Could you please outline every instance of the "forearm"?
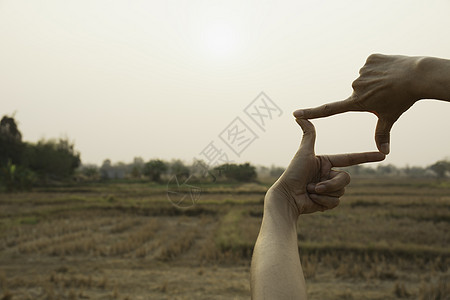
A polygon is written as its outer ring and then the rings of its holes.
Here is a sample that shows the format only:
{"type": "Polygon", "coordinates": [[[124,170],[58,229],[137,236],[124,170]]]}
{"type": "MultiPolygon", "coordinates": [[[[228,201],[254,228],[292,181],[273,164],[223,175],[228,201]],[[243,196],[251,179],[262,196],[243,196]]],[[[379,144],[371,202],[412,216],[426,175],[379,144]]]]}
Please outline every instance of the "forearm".
{"type": "Polygon", "coordinates": [[[254,249],[251,268],[252,298],[256,300],[263,299],[306,299],[306,291],[304,278],[300,262],[298,250],[296,225],[298,217],[297,209],[284,198],[280,196],[276,193],[269,191],[265,198],[264,211],[264,215],[259,235],[254,249]]]}
{"type": "Polygon", "coordinates": [[[435,99],[439,100],[450,101],[450,60],[432,57],[424,57],[419,60],[418,66],[419,80],[418,85],[420,89],[420,99],[435,99]]]}

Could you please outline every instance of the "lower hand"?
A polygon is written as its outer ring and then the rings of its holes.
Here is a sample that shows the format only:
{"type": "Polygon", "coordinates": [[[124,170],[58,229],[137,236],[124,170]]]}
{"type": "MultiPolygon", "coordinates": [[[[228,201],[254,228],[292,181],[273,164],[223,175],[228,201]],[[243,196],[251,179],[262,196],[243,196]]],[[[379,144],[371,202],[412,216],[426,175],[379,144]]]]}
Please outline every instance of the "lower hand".
{"type": "Polygon", "coordinates": [[[344,167],[364,163],[382,161],[385,157],[384,153],[376,152],[371,152],[333,155],[316,156],[314,150],[316,134],[314,126],[310,121],[303,119],[297,119],[296,121],[301,127],[303,131],[303,136],[300,147],[288,167],[278,180],[272,186],[269,191],[278,194],[277,201],[281,200],[280,197],[288,201],[291,206],[294,210],[296,215],[322,211],[336,207],[339,203],[339,199],[344,193],[345,186],[349,184],[350,180],[350,176],[346,172],[331,169],[334,167],[344,167]]]}

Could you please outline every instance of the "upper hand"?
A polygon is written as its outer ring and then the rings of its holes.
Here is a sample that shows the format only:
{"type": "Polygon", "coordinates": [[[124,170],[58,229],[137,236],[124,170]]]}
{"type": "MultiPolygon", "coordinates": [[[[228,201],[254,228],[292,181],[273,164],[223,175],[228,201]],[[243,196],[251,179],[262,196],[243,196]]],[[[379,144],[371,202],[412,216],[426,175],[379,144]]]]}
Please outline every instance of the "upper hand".
{"type": "Polygon", "coordinates": [[[375,134],[375,139],[377,147],[380,151],[386,154],[390,153],[390,131],[395,121],[420,98],[420,92],[414,87],[418,86],[416,72],[419,57],[410,57],[406,56],[373,54],[369,56],[365,64],[360,71],[360,76],[353,82],[352,86],[354,91],[352,95],[345,100],[326,104],[315,108],[307,109],[301,109],[294,112],[294,117],[309,119],[324,117],[348,111],[366,111],[374,113],[378,118],[375,134]]]}
{"type": "Polygon", "coordinates": [[[287,199],[296,211],[297,214],[311,213],[333,208],[339,204],[339,199],[344,193],[345,186],[349,184],[350,178],[346,172],[331,169],[334,167],[343,167],[363,163],[380,161],[384,159],[385,155],[379,152],[373,152],[346,154],[317,156],[314,154],[314,146],[316,134],[314,126],[310,121],[303,119],[296,119],[297,123],[302,127],[303,132],[303,136],[300,147],[286,170],[271,188],[271,191],[281,194],[283,198],[287,199]]]}

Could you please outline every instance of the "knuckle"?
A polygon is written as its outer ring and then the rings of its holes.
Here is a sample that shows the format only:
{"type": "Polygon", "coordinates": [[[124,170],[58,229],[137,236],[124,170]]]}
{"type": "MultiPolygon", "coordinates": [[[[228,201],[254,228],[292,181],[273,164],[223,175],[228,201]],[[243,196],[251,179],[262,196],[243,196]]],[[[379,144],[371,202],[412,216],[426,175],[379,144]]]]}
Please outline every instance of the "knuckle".
{"type": "Polygon", "coordinates": [[[359,88],[362,84],[362,83],[360,79],[361,78],[358,78],[352,82],[352,88],[355,90],[359,88]]]}
{"type": "Polygon", "coordinates": [[[377,131],[376,129],[375,137],[378,138],[388,138],[390,137],[390,133],[385,131],[382,129],[378,129],[377,131]]]}
{"type": "Polygon", "coordinates": [[[377,53],[375,53],[370,55],[369,55],[366,61],[366,63],[371,63],[377,60],[381,57],[381,55],[377,53]]]}
{"type": "Polygon", "coordinates": [[[364,74],[367,70],[367,66],[366,65],[364,66],[359,70],[359,74],[362,75],[363,75],[363,72],[364,74]]]}
{"type": "MultiPolygon", "coordinates": [[[[349,174],[350,173],[348,173],[344,171],[343,172],[346,184],[344,185],[348,185],[351,181],[351,178],[349,174]]],[[[344,189],[345,191],[345,188],[344,189]]]]}

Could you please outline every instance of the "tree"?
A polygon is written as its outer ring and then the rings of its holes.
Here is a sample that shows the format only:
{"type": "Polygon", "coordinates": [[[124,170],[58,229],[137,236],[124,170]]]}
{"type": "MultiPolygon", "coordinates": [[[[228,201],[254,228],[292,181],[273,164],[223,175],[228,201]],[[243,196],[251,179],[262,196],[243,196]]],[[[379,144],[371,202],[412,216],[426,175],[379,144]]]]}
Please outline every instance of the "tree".
{"type": "Polygon", "coordinates": [[[450,173],[450,161],[443,160],[439,160],[428,168],[435,172],[439,180],[445,177],[446,176],[446,172],[449,171],[450,173]]]}
{"type": "Polygon", "coordinates": [[[80,168],[79,170],[82,175],[87,179],[92,180],[98,180],[100,177],[100,172],[98,166],[94,164],[83,164],[80,168]]]}
{"type": "Polygon", "coordinates": [[[130,166],[131,171],[130,174],[132,178],[140,178],[145,164],[144,160],[140,157],[136,157],[133,159],[133,163],[130,166]]]}
{"type": "Polygon", "coordinates": [[[22,165],[23,161],[23,153],[25,145],[22,141],[22,135],[17,126],[14,116],[11,117],[4,115],[0,121],[0,183],[5,187],[7,192],[11,192],[19,190],[29,190],[35,180],[35,174],[31,171],[22,165]]]}
{"type": "Polygon", "coordinates": [[[166,163],[164,161],[155,159],[157,160],[151,160],[147,163],[144,166],[143,173],[151,179],[149,180],[156,182],[160,182],[161,180],[161,175],[165,172],[166,172],[168,168],[166,163]]]}
{"type": "Polygon", "coordinates": [[[22,135],[19,130],[14,117],[11,117],[4,115],[0,122],[0,165],[6,166],[10,160],[12,164],[20,164],[24,147],[22,140],[22,135]]]}
{"type": "Polygon", "coordinates": [[[26,144],[24,155],[24,166],[32,170],[41,178],[45,181],[48,179],[57,180],[62,180],[71,177],[74,173],[75,169],[79,167],[81,163],[79,152],[75,151],[73,144],[66,139],[59,139],[58,141],[54,140],[42,140],[35,144],[26,144]]]}
{"type": "Polygon", "coordinates": [[[190,174],[190,171],[188,167],[180,160],[173,160],[170,164],[170,169],[169,167],[170,174],[175,175],[177,176],[178,180],[183,180],[188,178],[190,174]]]}

